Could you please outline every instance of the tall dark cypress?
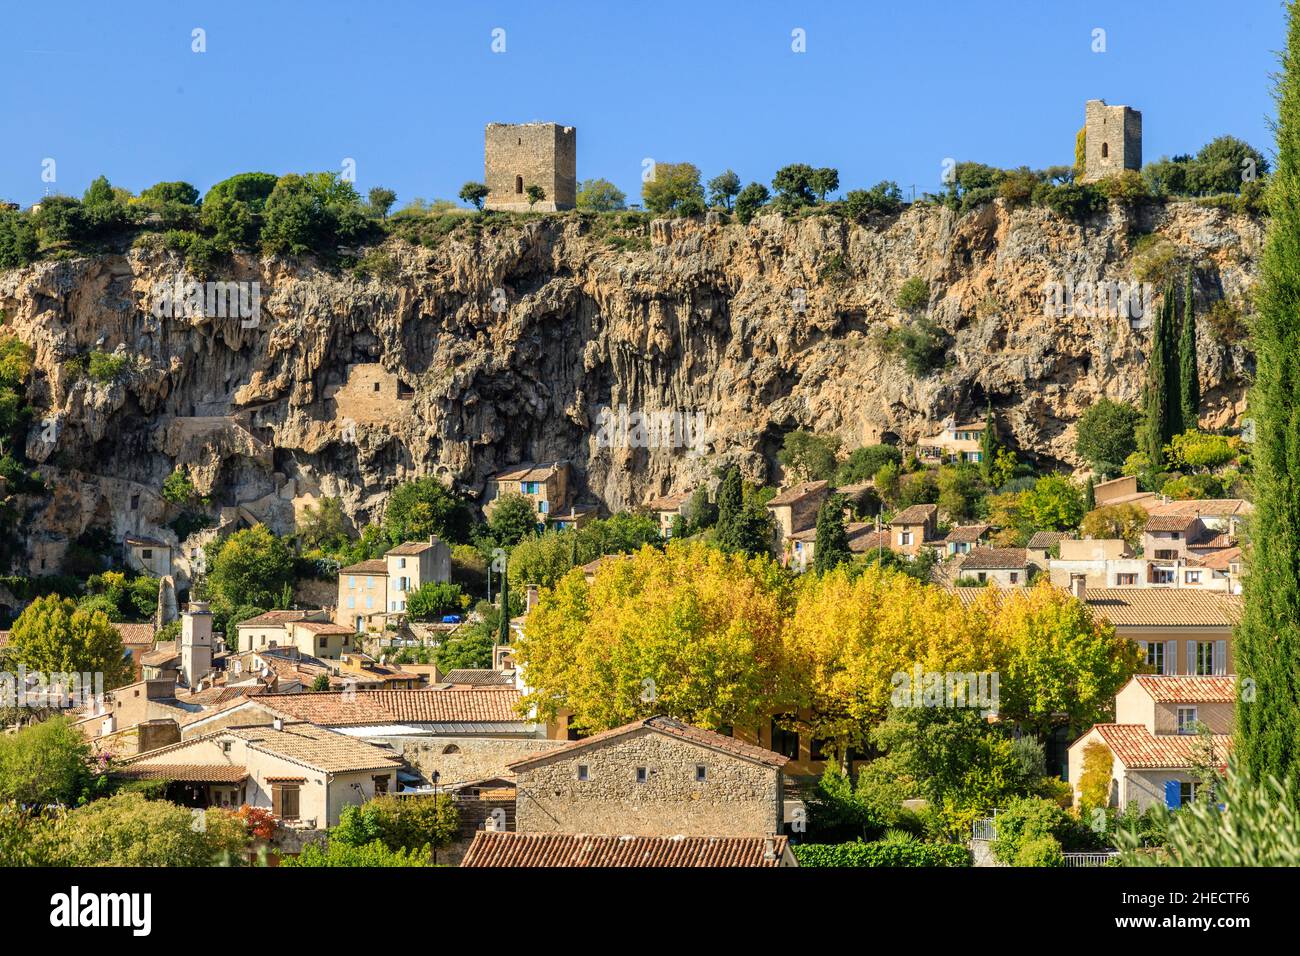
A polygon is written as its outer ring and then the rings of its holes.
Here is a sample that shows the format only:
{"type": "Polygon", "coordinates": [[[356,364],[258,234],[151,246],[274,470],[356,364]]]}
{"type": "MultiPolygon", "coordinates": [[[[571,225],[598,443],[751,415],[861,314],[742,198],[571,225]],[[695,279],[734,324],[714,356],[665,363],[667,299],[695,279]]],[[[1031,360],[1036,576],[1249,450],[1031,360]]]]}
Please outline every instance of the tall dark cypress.
{"type": "Polygon", "coordinates": [[[1252,329],[1257,374],[1249,402],[1255,422],[1255,441],[1252,448],[1254,505],[1246,549],[1245,608],[1235,639],[1238,685],[1236,757],[1240,767],[1257,780],[1269,774],[1287,782],[1293,797],[1300,796],[1300,570],[1300,388],[1300,3],[1288,4],[1288,38],[1277,83],[1277,161],[1268,192],[1270,214],[1261,267],[1257,315],[1252,329]]]}
{"type": "Polygon", "coordinates": [[[851,560],[852,556],[849,546],[843,518],[843,499],[838,495],[833,495],[820,507],[816,525],[816,533],[814,551],[814,567],[817,572],[824,572],[851,560]]]}
{"type": "Polygon", "coordinates": [[[986,482],[991,478],[997,447],[996,432],[991,407],[991,399],[987,406],[985,426],[981,438],[981,453],[980,472],[986,482]]]}
{"type": "Polygon", "coordinates": [[[1167,288],[1164,303],[1154,319],[1145,393],[1144,437],[1146,453],[1153,473],[1162,470],[1164,461],[1163,449],[1166,442],[1169,424],[1169,389],[1167,332],[1169,304],[1172,300],[1172,290],[1167,288]]]}
{"type": "Polygon", "coordinates": [[[1182,323],[1179,341],[1179,386],[1182,423],[1183,429],[1192,429],[1198,426],[1201,396],[1200,392],[1197,359],[1197,342],[1194,309],[1193,276],[1190,266],[1187,271],[1184,291],[1182,323]]]}
{"type": "Polygon", "coordinates": [[[725,474],[717,496],[718,516],[715,528],[715,535],[720,544],[725,548],[732,537],[735,524],[743,507],[743,488],[739,468],[733,464],[725,474]]]}
{"type": "Polygon", "coordinates": [[[508,555],[504,558],[501,582],[500,595],[501,610],[497,643],[502,644],[510,644],[510,615],[508,569],[508,555]]]}
{"type": "Polygon", "coordinates": [[[1179,342],[1178,310],[1174,283],[1172,279],[1168,283],[1164,305],[1165,317],[1163,332],[1164,358],[1164,365],[1167,383],[1165,392],[1166,410],[1166,421],[1164,433],[1164,441],[1167,445],[1174,435],[1181,434],[1184,429],[1181,396],[1181,381],[1178,352],[1179,342]]]}

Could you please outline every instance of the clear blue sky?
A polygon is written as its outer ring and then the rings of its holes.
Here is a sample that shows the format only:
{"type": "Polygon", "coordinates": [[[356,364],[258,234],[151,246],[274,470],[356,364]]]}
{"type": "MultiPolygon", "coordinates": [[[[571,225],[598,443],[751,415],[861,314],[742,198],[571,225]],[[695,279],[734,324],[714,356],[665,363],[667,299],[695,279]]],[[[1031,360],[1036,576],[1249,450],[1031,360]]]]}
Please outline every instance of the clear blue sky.
{"type": "Polygon", "coordinates": [[[607,177],[631,195],[639,191],[642,159],[695,162],[706,178],[730,166],[744,179],[769,182],[775,169],[791,161],[838,167],[843,190],[893,178],[907,191],[936,189],[945,156],[1006,166],[1069,163],[1088,97],[1134,106],[1144,113],[1144,159],[1195,150],[1217,134],[1232,133],[1271,154],[1271,73],[1285,34],[1281,0],[803,0],[653,0],[339,2],[142,0],[22,3],[0,6],[0,196],[27,204],[42,196],[41,160],[57,160],[56,191],[78,196],[98,173],[136,192],[159,180],[187,179],[203,190],[233,172],[334,170],[353,157],[359,190],[382,184],[409,198],[454,197],[463,181],[482,179],[483,124],[547,119],[578,127],[578,177],[607,177]],[[206,30],[207,53],[191,53],[191,30],[206,30]],[[806,53],[791,52],[793,29],[806,30],[806,53]],[[492,30],[505,29],[506,53],[492,53],[492,30]],[[1092,53],[1094,28],[1106,30],[1106,53],[1092,53]]]}

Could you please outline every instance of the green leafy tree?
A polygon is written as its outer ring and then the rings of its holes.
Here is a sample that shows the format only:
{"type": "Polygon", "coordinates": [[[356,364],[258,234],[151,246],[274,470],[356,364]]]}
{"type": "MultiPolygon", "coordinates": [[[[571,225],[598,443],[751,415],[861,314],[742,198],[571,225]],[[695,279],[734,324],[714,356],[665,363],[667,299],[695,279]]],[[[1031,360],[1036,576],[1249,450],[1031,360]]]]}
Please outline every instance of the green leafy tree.
{"type": "Polygon", "coordinates": [[[292,585],[294,578],[293,555],[284,540],[259,523],[251,528],[237,531],[215,546],[214,554],[209,552],[207,584],[215,604],[223,604],[227,610],[244,605],[263,607],[276,607],[286,586],[292,585]]]}
{"type": "Polygon", "coordinates": [[[689,162],[677,163],[655,163],[652,177],[642,184],[642,199],[646,209],[660,215],[675,211],[681,212],[684,205],[703,204],[704,192],[698,168],[689,162]]]}
{"type": "Polygon", "coordinates": [[[257,242],[262,213],[268,198],[277,184],[278,177],[268,173],[241,173],[215,184],[204,197],[200,218],[202,225],[215,234],[214,239],[222,247],[249,247],[257,242]]]}
{"type": "Polygon", "coordinates": [[[539,521],[535,507],[529,499],[519,494],[505,494],[500,496],[492,507],[488,525],[489,532],[498,545],[509,548],[517,544],[527,536],[538,530],[539,521]]]}
{"type": "Polygon", "coordinates": [[[407,601],[407,615],[411,620],[420,621],[434,620],[447,614],[458,613],[464,609],[466,602],[460,585],[447,582],[431,582],[423,583],[418,589],[409,594],[407,601]]]}
{"type": "Polygon", "coordinates": [[[29,215],[9,210],[0,210],[0,269],[17,268],[28,264],[36,258],[39,246],[36,229],[29,215]]]}
{"type": "Polygon", "coordinates": [[[861,222],[876,213],[892,214],[898,212],[903,206],[903,198],[901,190],[894,181],[882,181],[868,190],[849,190],[844,197],[844,208],[848,217],[854,221],[861,222]]]}
{"type": "Polygon", "coordinates": [[[809,186],[816,195],[819,203],[824,203],[827,194],[833,192],[839,188],[839,177],[837,169],[826,167],[815,169],[809,179],[809,186]]]}
{"type": "Polygon", "coordinates": [[[731,533],[731,528],[743,508],[743,486],[738,466],[732,465],[725,472],[718,493],[716,531],[719,539],[731,533]]]}
{"type": "Polygon", "coordinates": [[[828,479],[833,476],[837,464],[836,457],[841,441],[835,436],[819,435],[803,430],[796,430],[784,436],[782,449],[778,454],[778,459],[789,475],[798,481],[806,481],[828,479]]]}
{"type": "Polygon", "coordinates": [[[775,191],[777,204],[782,211],[790,211],[805,206],[811,206],[817,201],[813,185],[817,170],[806,164],[791,164],[778,170],[772,181],[772,186],[775,191]]]}
{"type": "Polygon", "coordinates": [[[330,831],[329,842],[358,847],[365,846],[377,841],[389,851],[417,851],[422,853],[447,846],[457,833],[459,826],[459,811],[454,800],[448,795],[407,797],[383,796],[375,798],[359,806],[345,807],[341,813],[339,825],[330,831]]]}
{"type": "Polygon", "coordinates": [[[731,211],[735,197],[741,192],[741,182],[737,174],[732,169],[728,169],[710,180],[707,185],[710,203],[715,206],[721,206],[727,210],[731,211]]]}
{"type": "Polygon", "coordinates": [[[1300,688],[1296,678],[1296,661],[1300,659],[1300,474],[1300,420],[1296,414],[1296,395],[1300,393],[1300,367],[1295,359],[1300,336],[1300,270],[1295,266],[1300,260],[1300,5],[1288,5],[1288,36],[1278,81],[1277,163],[1270,189],[1270,218],[1262,258],[1256,318],[1252,328],[1257,370],[1249,402],[1255,422],[1255,442],[1252,447],[1254,511],[1244,587],[1244,612],[1234,641],[1241,693],[1237,706],[1236,756],[1244,773],[1259,785],[1271,777],[1284,782],[1292,802],[1300,785],[1300,688]]]}
{"type": "Polygon", "coordinates": [[[393,190],[377,186],[370,189],[367,196],[368,205],[371,211],[381,219],[386,219],[397,198],[397,194],[393,190]]]}
{"type": "Polygon", "coordinates": [[[1020,503],[1022,513],[1029,526],[1036,530],[1068,530],[1078,527],[1085,513],[1082,493],[1078,487],[1066,477],[1059,475],[1048,475],[1041,478],[1024,495],[1020,503]]]}
{"type": "Polygon", "coordinates": [[[329,553],[337,552],[350,541],[349,523],[340,498],[321,498],[318,503],[305,505],[297,520],[296,529],[299,540],[304,550],[319,550],[329,553]]]}
{"type": "Polygon", "coordinates": [[[58,716],[21,728],[16,733],[0,734],[0,802],[9,801],[24,805],[46,805],[51,804],[74,805],[90,790],[92,779],[91,748],[84,736],[65,717],[58,716]]]}
{"type": "Polygon", "coordinates": [[[1117,475],[1130,455],[1136,450],[1136,427],[1142,419],[1141,413],[1129,405],[1113,401],[1103,397],[1087,408],[1077,421],[1075,449],[1099,475],[1106,477],[1117,475]]]}
{"type": "Polygon", "coordinates": [[[748,224],[763,206],[767,204],[770,198],[770,194],[767,188],[759,183],[750,183],[739,192],[736,198],[734,206],[737,218],[741,224],[748,224]]]}
{"type": "MultiPolygon", "coordinates": [[[[485,184],[473,181],[464,183],[459,192],[458,197],[461,201],[472,205],[479,210],[483,209],[483,204],[489,193],[489,189],[485,184]]],[[[536,201],[530,198],[530,207],[536,201]]]]}
{"type": "Polygon", "coordinates": [[[436,478],[430,477],[413,480],[397,486],[390,494],[384,510],[383,528],[387,537],[394,545],[409,541],[425,541],[432,535],[449,542],[463,543],[468,540],[472,517],[468,503],[436,478]]]}
{"type": "Polygon", "coordinates": [[[615,211],[625,209],[627,195],[607,179],[585,179],[579,186],[576,197],[576,205],[578,209],[599,212],[615,211]]]}
{"type": "Polygon", "coordinates": [[[429,865],[428,855],[417,851],[391,851],[378,841],[362,846],[331,840],[325,846],[315,843],[307,845],[299,855],[286,857],[281,860],[279,866],[294,868],[343,867],[349,868],[420,867],[429,865]]]}
{"type": "Polygon", "coordinates": [[[902,453],[895,447],[884,443],[856,448],[837,469],[834,476],[834,481],[836,485],[856,484],[872,480],[878,471],[887,464],[902,465],[902,453]]]}
{"type": "Polygon", "coordinates": [[[109,689],[125,684],[131,677],[131,668],[120,636],[104,613],[79,610],[73,600],[52,594],[34,600],[14,622],[7,648],[7,659],[12,666],[23,665],[28,671],[49,674],[103,674],[104,688],[109,689]]]}
{"type": "Polygon", "coordinates": [[[824,502],[819,510],[816,525],[816,534],[814,550],[814,567],[818,574],[851,560],[852,554],[849,548],[843,517],[843,508],[842,499],[834,494],[824,502]]]}
{"type": "MultiPolygon", "coordinates": [[[[495,629],[483,624],[460,629],[442,643],[435,652],[435,660],[440,670],[444,672],[454,669],[478,669],[491,668],[493,661],[493,649],[497,641],[497,634],[495,629]]],[[[499,627],[499,616],[497,622],[499,627]]]]}
{"type": "Polygon", "coordinates": [[[981,454],[980,471],[981,475],[986,482],[990,480],[995,462],[998,445],[994,420],[990,401],[987,406],[985,427],[981,435],[981,454]]]}
{"type": "Polygon", "coordinates": [[[1090,474],[1086,482],[1084,492],[1084,506],[1085,514],[1090,513],[1096,508],[1095,489],[1095,480],[1094,476],[1090,474]]]}
{"type": "Polygon", "coordinates": [[[538,185],[531,184],[525,188],[525,196],[528,202],[530,210],[538,202],[543,201],[546,197],[544,189],[538,185]]]}

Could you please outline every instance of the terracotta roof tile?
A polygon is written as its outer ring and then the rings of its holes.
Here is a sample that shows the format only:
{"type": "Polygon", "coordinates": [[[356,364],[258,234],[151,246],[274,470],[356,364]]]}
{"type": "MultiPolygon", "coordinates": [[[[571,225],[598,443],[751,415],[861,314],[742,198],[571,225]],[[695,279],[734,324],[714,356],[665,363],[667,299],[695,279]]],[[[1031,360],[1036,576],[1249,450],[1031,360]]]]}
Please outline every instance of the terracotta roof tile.
{"type": "Polygon", "coordinates": [[[496,474],[492,477],[497,481],[546,481],[555,474],[562,462],[556,462],[550,465],[539,465],[531,463],[521,463],[496,474]]]}
{"type": "Polygon", "coordinates": [[[975,548],[965,555],[959,567],[963,570],[1017,570],[1026,568],[1029,562],[1026,548],[989,548],[975,548]]]}
{"type": "Polygon", "coordinates": [[[327,692],[275,695],[267,700],[269,706],[294,718],[326,726],[358,726],[395,723],[489,722],[493,723],[528,722],[516,709],[522,695],[517,689],[495,689],[478,690],[381,690],[332,693],[327,692]]]}
{"type": "Polygon", "coordinates": [[[1148,532],[1182,532],[1187,530],[1199,521],[1198,517],[1194,514],[1178,513],[1170,514],[1150,514],[1144,529],[1148,532]]]}
{"type": "Polygon", "coordinates": [[[1066,532],[1048,531],[1038,531],[1028,539],[1027,548],[1034,550],[1049,550],[1060,542],[1060,541],[1068,536],[1066,532]]]}
{"type": "Polygon", "coordinates": [[[789,761],[788,757],[770,750],[749,744],[724,735],[690,725],[666,716],[658,715],[604,731],[554,750],[549,751],[509,764],[509,769],[516,770],[547,760],[611,741],[628,734],[644,729],[663,733],[678,739],[753,762],[780,769],[789,761]]]}
{"type": "Polygon", "coordinates": [[[434,543],[427,541],[413,541],[411,542],[404,542],[384,553],[387,555],[400,556],[417,555],[434,547],[434,543]]]}
{"type": "Polygon", "coordinates": [[[680,493],[682,494],[660,496],[647,501],[644,507],[650,511],[671,511],[675,512],[690,499],[692,493],[680,493]]]}
{"type": "Polygon", "coordinates": [[[1255,506],[1249,501],[1237,497],[1227,499],[1197,499],[1177,500],[1159,504],[1150,509],[1153,515],[1191,514],[1214,518],[1240,516],[1253,512],[1255,506]]]}
{"type": "Polygon", "coordinates": [[[1229,569],[1229,564],[1242,561],[1242,549],[1238,546],[1219,549],[1209,554],[1202,556],[1201,561],[1202,565],[1210,569],[1225,571],[1229,569]]]}
{"type": "Polygon", "coordinates": [[[938,507],[934,504],[917,504],[909,507],[898,514],[889,522],[890,526],[923,524],[937,515],[938,507]]]}
{"type": "Polygon", "coordinates": [[[1193,626],[1216,627],[1233,627],[1240,618],[1242,605],[1241,596],[1195,589],[1135,588],[1087,588],[1084,600],[1092,610],[1118,627],[1184,627],[1193,626]]]}
{"type": "Polygon", "coordinates": [[[960,526],[952,528],[943,540],[947,543],[976,543],[991,530],[991,526],[987,524],[978,524],[967,526],[960,526]]]}
{"type": "Polygon", "coordinates": [[[1134,679],[1155,701],[1165,703],[1234,703],[1236,699],[1235,676],[1165,675],[1137,675],[1134,679]]]}
{"type": "Polygon", "coordinates": [[[340,573],[351,574],[383,575],[387,575],[387,563],[382,559],[370,559],[341,569],[340,573]]]}
{"type": "Polygon", "coordinates": [[[113,775],[129,779],[146,780],[144,779],[212,783],[240,783],[249,777],[245,766],[237,765],[169,764],[149,764],[151,765],[129,766],[116,771],[113,775]]]}
{"type": "Polygon", "coordinates": [[[161,666],[173,660],[179,659],[179,653],[176,641],[156,643],[154,650],[141,655],[140,660],[141,665],[156,666],[161,666]]]}
{"type": "Polygon", "coordinates": [[[720,837],[692,836],[603,836],[576,834],[551,834],[479,831],[461,865],[467,867],[778,867],[788,846],[785,836],[720,837]]]}
{"type": "Polygon", "coordinates": [[[243,621],[237,626],[263,626],[292,623],[306,619],[313,615],[319,615],[321,611],[295,610],[271,610],[243,621]]]}
{"type": "MultiPolygon", "coordinates": [[[[1154,735],[1142,724],[1100,724],[1093,726],[1114,756],[1128,769],[1189,768],[1202,759],[1200,735],[1191,734],[1154,735]]],[[[1227,735],[1212,735],[1215,751],[1222,756],[1225,762],[1232,749],[1232,737],[1227,735]]]]}
{"type": "Polygon", "coordinates": [[[829,491],[829,482],[825,480],[819,480],[800,483],[782,491],[767,502],[768,507],[791,505],[802,501],[807,498],[829,491]]]}
{"type": "Polygon", "coordinates": [[[513,686],[511,678],[501,671],[489,669],[452,669],[445,674],[442,679],[442,683],[482,686],[513,686]]]}
{"type": "Polygon", "coordinates": [[[114,623],[113,626],[121,638],[124,645],[131,646],[152,645],[154,641],[155,631],[154,625],[150,623],[114,623]]]}

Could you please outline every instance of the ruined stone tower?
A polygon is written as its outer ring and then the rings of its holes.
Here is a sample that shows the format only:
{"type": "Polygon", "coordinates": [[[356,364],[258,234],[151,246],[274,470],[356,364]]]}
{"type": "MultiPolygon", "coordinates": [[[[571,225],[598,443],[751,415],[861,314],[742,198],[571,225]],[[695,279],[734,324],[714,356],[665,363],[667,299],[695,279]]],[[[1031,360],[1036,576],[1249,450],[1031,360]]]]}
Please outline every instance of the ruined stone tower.
{"type": "Polygon", "coordinates": [[[574,208],[576,200],[576,128],[549,123],[506,124],[492,123],[485,128],[485,183],[490,191],[484,208],[511,211],[529,211],[526,189],[535,184],[543,189],[546,197],[530,208],[535,211],[554,211],[574,208]]]}
{"type": "Polygon", "coordinates": [[[1085,126],[1086,134],[1084,183],[1120,173],[1125,169],[1140,170],[1142,163],[1141,139],[1142,135],[1142,118],[1140,112],[1123,105],[1110,106],[1100,99],[1086,101],[1085,126]]]}

